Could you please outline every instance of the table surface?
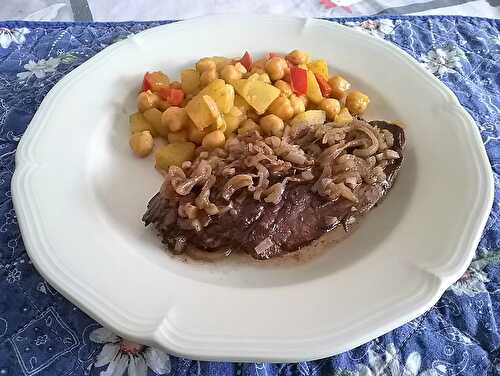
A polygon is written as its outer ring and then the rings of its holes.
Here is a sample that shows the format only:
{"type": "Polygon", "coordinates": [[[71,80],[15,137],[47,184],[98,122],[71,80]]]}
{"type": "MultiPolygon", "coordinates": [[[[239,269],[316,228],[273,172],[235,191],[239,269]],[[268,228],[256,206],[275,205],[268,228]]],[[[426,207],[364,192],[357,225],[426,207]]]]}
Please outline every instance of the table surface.
{"type": "Polygon", "coordinates": [[[392,376],[483,375],[500,375],[500,338],[498,327],[500,316],[500,155],[500,21],[491,19],[455,17],[383,17],[367,19],[343,19],[339,22],[392,42],[410,54],[454,91],[462,104],[476,121],[489,156],[495,179],[495,203],[474,259],[464,276],[446,291],[437,304],[424,315],[389,333],[348,352],[317,361],[285,364],[250,364],[202,362],[170,356],[162,351],[126,341],[103,328],[66,300],[41,277],[34,269],[25,251],[12,204],[10,186],[17,144],[38,106],[48,91],[60,78],[110,44],[159,23],[66,23],[0,22],[0,375],[123,375],[169,374],[176,375],[312,375],[359,376],[382,375],[392,376]]]}
{"type": "Polygon", "coordinates": [[[284,14],[307,17],[344,17],[378,15],[452,15],[475,16],[494,18],[500,17],[500,0],[410,0],[295,0],[183,0],[169,1],[147,0],[33,0],[3,0],[0,9],[0,19],[14,19],[46,21],[50,20],[69,21],[121,21],[134,20],[138,21],[172,19],[182,19],[210,14],[231,12],[284,14]]]}

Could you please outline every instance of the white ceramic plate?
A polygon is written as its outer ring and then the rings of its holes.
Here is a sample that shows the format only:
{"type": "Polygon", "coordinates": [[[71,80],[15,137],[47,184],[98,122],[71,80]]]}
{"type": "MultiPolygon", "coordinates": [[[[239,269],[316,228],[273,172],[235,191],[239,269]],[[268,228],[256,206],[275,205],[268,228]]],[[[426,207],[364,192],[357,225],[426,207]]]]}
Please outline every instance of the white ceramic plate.
{"type": "Polygon", "coordinates": [[[476,126],[451,92],[400,49],[388,43],[330,22],[277,17],[219,16],[176,23],[151,29],[111,46],[63,78],[47,95],[19,145],[13,182],[14,202],[26,247],[36,267],[59,291],[97,320],[123,336],[163,348],[175,354],[201,359],[295,361],[324,357],[355,347],[420,315],[434,304],[445,289],[467,269],[492,204],[492,180],[489,164],[476,126]],[[134,159],[128,147],[128,115],[135,110],[135,96],[144,71],[162,69],[173,77],[200,57],[212,55],[238,56],[246,49],[257,55],[271,51],[284,52],[298,47],[332,63],[331,70],[347,77],[355,86],[372,97],[367,119],[399,120],[407,126],[408,145],[406,159],[397,182],[384,203],[370,213],[353,236],[308,263],[277,266],[230,262],[210,264],[184,263],[167,255],[152,230],[144,228],[140,220],[149,198],[158,190],[161,180],[149,160],[134,159]]]}

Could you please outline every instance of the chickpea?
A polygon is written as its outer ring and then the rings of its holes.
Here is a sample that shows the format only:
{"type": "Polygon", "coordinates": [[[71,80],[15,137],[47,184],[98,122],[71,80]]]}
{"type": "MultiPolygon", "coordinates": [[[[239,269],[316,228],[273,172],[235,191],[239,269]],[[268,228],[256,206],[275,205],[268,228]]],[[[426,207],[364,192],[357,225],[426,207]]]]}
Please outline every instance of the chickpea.
{"type": "Polygon", "coordinates": [[[288,60],[293,64],[297,65],[301,64],[305,64],[308,62],[309,58],[308,54],[305,52],[296,49],[291,52],[287,55],[287,60],[288,60]]]}
{"type": "Polygon", "coordinates": [[[332,97],[340,100],[341,99],[345,96],[346,92],[350,89],[351,85],[348,81],[341,76],[334,76],[330,78],[328,82],[331,88],[332,89],[331,94],[332,97]]]}
{"type": "Polygon", "coordinates": [[[205,135],[202,141],[202,146],[206,147],[211,149],[224,146],[225,141],[225,137],[224,133],[220,130],[215,130],[205,135]]]}
{"type": "Polygon", "coordinates": [[[319,109],[324,110],[328,119],[333,121],[334,120],[336,115],[340,112],[340,104],[338,100],[336,99],[330,98],[326,98],[321,101],[319,105],[319,109]]]}
{"type": "Polygon", "coordinates": [[[155,132],[153,127],[151,123],[148,122],[145,118],[142,113],[138,112],[135,113],[129,116],[130,129],[131,133],[135,133],[145,131],[145,130],[150,131],[155,136],[155,132]]]}
{"type": "Polygon", "coordinates": [[[294,94],[293,94],[289,97],[290,103],[294,111],[294,115],[296,115],[305,111],[305,105],[303,101],[298,97],[294,94]]]}
{"type": "Polygon", "coordinates": [[[153,148],[154,144],[153,137],[149,131],[144,131],[140,132],[134,133],[129,137],[129,144],[134,154],[141,158],[145,157],[150,154],[153,148]]]}
{"type": "Polygon", "coordinates": [[[169,132],[178,132],[184,127],[188,120],[188,116],[185,109],[183,108],[172,106],[167,109],[162,115],[161,119],[162,127],[168,128],[169,132]]]}
{"type": "Polygon", "coordinates": [[[263,132],[267,135],[272,135],[281,137],[283,133],[284,127],[284,121],[274,114],[269,115],[265,116],[260,119],[260,125],[263,132]]]}
{"type": "Polygon", "coordinates": [[[161,99],[158,95],[154,93],[149,90],[139,93],[139,94],[137,98],[137,106],[139,111],[142,112],[154,107],[158,104],[161,99]]]}
{"type": "Polygon", "coordinates": [[[268,74],[273,81],[282,79],[284,77],[285,73],[285,69],[287,66],[286,60],[281,57],[274,57],[266,61],[265,65],[265,69],[268,74]]]}
{"type": "Polygon", "coordinates": [[[254,121],[250,119],[246,119],[241,125],[238,129],[238,134],[240,135],[244,135],[254,131],[259,132],[260,129],[258,124],[254,121]]]}
{"type": "Polygon", "coordinates": [[[196,64],[196,68],[200,73],[211,70],[216,70],[216,63],[213,59],[209,58],[201,58],[196,64]]]}
{"type": "Polygon", "coordinates": [[[226,65],[221,71],[221,77],[226,83],[230,83],[231,82],[242,78],[242,73],[236,69],[237,68],[233,65],[226,65]]]}
{"type": "Polygon", "coordinates": [[[339,124],[340,125],[345,125],[349,123],[353,120],[353,118],[346,107],[343,107],[340,111],[335,117],[335,123],[339,124]]]}
{"type": "Polygon", "coordinates": [[[188,135],[186,130],[184,129],[177,132],[170,132],[167,137],[169,143],[182,142],[183,142],[187,141],[187,137],[188,135]]]}
{"type": "Polygon", "coordinates": [[[151,124],[153,129],[158,133],[162,134],[162,126],[161,122],[162,112],[159,110],[155,108],[150,108],[143,113],[145,120],[151,124]]]}
{"type": "Polygon", "coordinates": [[[346,106],[351,114],[359,114],[363,113],[366,109],[370,101],[369,97],[363,93],[359,91],[352,91],[347,95],[346,102],[346,106]]]}
{"type": "Polygon", "coordinates": [[[272,102],[268,109],[268,112],[275,115],[284,120],[290,120],[294,115],[294,110],[289,99],[283,96],[279,96],[277,99],[272,102]]]}
{"type": "Polygon", "coordinates": [[[286,82],[282,80],[277,80],[274,84],[275,87],[281,90],[281,95],[287,97],[287,98],[291,96],[293,92],[289,84],[286,82]]]}
{"type": "Polygon", "coordinates": [[[202,86],[206,86],[213,81],[217,79],[218,79],[218,74],[216,70],[214,69],[212,70],[207,70],[202,72],[200,76],[200,85],[202,86]]]}

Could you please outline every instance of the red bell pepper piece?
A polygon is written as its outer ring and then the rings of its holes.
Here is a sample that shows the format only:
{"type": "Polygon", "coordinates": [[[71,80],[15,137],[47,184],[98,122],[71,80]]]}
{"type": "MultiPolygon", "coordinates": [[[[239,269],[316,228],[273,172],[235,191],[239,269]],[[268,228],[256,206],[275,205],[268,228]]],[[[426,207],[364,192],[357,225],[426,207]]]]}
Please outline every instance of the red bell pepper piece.
{"type": "Polygon", "coordinates": [[[144,74],[143,81],[141,89],[141,93],[143,91],[151,90],[152,88],[152,78],[150,73],[148,72],[147,72],[144,74]]]}
{"type": "Polygon", "coordinates": [[[182,102],[184,99],[184,95],[185,95],[182,89],[173,88],[167,87],[169,88],[163,88],[159,90],[157,94],[169,104],[169,105],[174,106],[179,106],[182,102]]]}
{"type": "Polygon", "coordinates": [[[328,82],[323,76],[316,74],[315,75],[316,79],[319,85],[322,95],[326,98],[330,97],[330,96],[332,89],[328,82]]]}
{"type": "Polygon", "coordinates": [[[252,64],[252,57],[248,51],[246,51],[243,56],[240,60],[239,62],[248,70],[246,71],[250,71],[252,64]]]}
{"type": "Polygon", "coordinates": [[[173,105],[174,106],[179,106],[183,102],[185,95],[185,94],[182,89],[172,88],[170,90],[170,95],[168,100],[169,104],[173,105]]]}
{"type": "Polygon", "coordinates": [[[290,65],[290,79],[291,87],[294,92],[299,95],[305,95],[307,92],[307,71],[303,69],[296,66],[290,65]]]}

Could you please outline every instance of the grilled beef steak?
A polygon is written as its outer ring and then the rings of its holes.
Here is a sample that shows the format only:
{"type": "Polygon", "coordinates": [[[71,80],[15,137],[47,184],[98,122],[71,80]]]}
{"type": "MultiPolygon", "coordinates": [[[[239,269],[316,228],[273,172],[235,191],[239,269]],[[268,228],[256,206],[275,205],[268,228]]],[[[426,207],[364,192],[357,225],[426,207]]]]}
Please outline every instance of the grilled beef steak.
{"type": "Polygon", "coordinates": [[[163,191],[155,195],[150,201],[143,219],[146,225],[153,224],[163,240],[171,249],[180,251],[185,245],[191,245],[209,251],[213,251],[226,248],[242,250],[257,259],[267,259],[295,251],[342,224],[348,230],[351,223],[371,209],[391,188],[402,163],[405,138],[403,129],[390,123],[379,121],[371,121],[370,125],[376,127],[390,138],[389,131],[393,138],[391,149],[399,154],[399,158],[387,159],[383,166],[384,180],[369,184],[364,180],[351,189],[358,200],[354,201],[341,196],[334,200],[320,195],[314,188],[315,180],[288,182],[278,203],[270,203],[263,200],[256,200],[249,194],[240,199],[233,200],[231,209],[211,218],[210,223],[198,231],[180,221],[177,207],[171,205],[171,201],[163,191]]]}

